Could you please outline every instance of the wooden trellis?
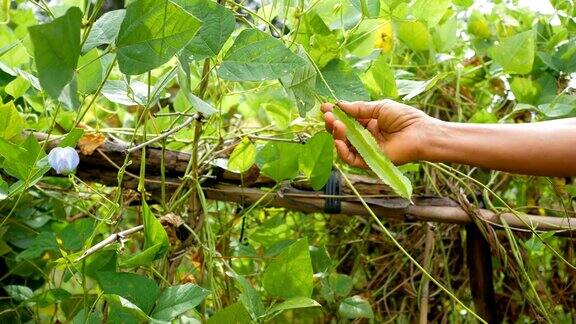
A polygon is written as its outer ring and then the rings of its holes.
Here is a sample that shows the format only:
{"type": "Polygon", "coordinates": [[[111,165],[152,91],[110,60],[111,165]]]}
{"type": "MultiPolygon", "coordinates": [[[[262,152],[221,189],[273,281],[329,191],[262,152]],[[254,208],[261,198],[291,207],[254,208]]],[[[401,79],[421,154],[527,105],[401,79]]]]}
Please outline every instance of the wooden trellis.
{"type": "MultiPolygon", "coordinates": [[[[415,196],[413,204],[392,194],[379,180],[364,176],[348,175],[348,177],[376,215],[387,220],[410,222],[433,222],[459,224],[464,225],[467,233],[467,264],[469,271],[471,290],[476,312],[489,323],[498,322],[499,318],[496,312],[490,246],[475,222],[496,228],[502,227],[504,220],[512,230],[524,231],[534,230],[543,231],[554,230],[563,235],[569,235],[576,230],[576,217],[558,217],[520,214],[510,212],[496,213],[486,209],[473,208],[447,198],[415,196]]],[[[326,213],[326,198],[339,199],[339,214],[367,216],[368,212],[348,187],[342,187],[341,194],[336,196],[314,191],[310,187],[305,181],[297,181],[285,185],[274,191],[267,189],[274,185],[273,181],[259,175],[257,169],[250,170],[243,178],[242,185],[239,176],[214,166],[208,166],[212,171],[210,176],[205,178],[202,186],[206,199],[247,204],[260,202],[260,206],[279,207],[307,213],[326,213]]],[[[127,167],[121,188],[132,189],[137,188],[139,180],[137,175],[139,171],[141,152],[135,151],[128,152],[129,144],[124,142],[107,140],[90,155],[80,154],[81,162],[76,175],[86,181],[93,181],[112,186],[117,186],[117,172],[129,153],[132,164],[127,167]]],[[[174,190],[180,185],[191,155],[186,153],[159,149],[150,147],[146,151],[146,190],[154,195],[160,191],[160,168],[163,159],[165,163],[165,189],[169,192],[174,190]]],[[[46,147],[51,148],[58,144],[58,140],[51,140],[46,147]]],[[[44,134],[36,134],[37,139],[44,140],[48,137],[44,134]]]]}

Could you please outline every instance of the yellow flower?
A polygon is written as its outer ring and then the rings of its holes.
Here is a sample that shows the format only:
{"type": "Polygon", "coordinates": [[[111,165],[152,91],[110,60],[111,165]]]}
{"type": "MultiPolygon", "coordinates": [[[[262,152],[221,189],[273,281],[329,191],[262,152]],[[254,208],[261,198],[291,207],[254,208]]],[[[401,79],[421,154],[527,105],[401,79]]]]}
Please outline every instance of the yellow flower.
{"type": "Polygon", "coordinates": [[[393,46],[393,32],[392,23],[389,21],[384,21],[378,29],[376,33],[374,47],[382,49],[382,53],[388,53],[392,50],[393,46]]]}

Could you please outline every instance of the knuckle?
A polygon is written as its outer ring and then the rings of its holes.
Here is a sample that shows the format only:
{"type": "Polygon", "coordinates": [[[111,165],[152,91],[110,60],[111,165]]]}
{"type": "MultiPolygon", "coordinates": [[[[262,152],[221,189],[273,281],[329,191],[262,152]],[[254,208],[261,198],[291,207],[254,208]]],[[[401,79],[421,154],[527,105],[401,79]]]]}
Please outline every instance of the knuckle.
{"type": "Polygon", "coordinates": [[[376,102],[376,103],[379,107],[383,107],[383,108],[391,106],[397,103],[396,101],[389,99],[383,99],[376,102]]]}

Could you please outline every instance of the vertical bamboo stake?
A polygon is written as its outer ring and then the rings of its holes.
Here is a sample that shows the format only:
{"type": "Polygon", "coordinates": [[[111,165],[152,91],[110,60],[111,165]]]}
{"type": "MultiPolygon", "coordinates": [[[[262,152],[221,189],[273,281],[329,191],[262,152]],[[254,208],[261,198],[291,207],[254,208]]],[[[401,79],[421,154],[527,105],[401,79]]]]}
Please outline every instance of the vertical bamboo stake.
{"type": "MultiPolygon", "coordinates": [[[[189,198],[189,213],[187,221],[187,225],[196,232],[202,227],[204,217],[198,195],[197,186],[194,182],[198,181],[198,146],[201,134],[202,134],[202,114],[198,112],[193,122],[194,132],[193,145],[190,159],[186,173],[188,175],[192,178],[192,185],[189,198]]],[[[199,85],[199,89],[197,94],[199,98],[204,99],[204,97],[208,84],[210,68],[210,59],[204,59],[202,78],[199,85]]],[[[179,258],[170,263],[167,277],[169,282],[173,282],[176,278],[176,272],[182,258],[179,258]]],[[[191,244],[194,237],[190,236],[183,244],[185,248],[191,244]]],[[[187,179],[182,184],[191,182],[187,179]]]]}
{"type": "MultiPolygon", "coordinates": [[[[202,208],[199,201],[197,186],[193,184],[190,199],[190,213],[188,221],[188,225],[198,233],[203,224],[204,216],[202,213],[202,208]],[[197,225],[192,224],[195,220],[197,225]]],[[[191,161],[191,175],[194,182],[198,181],[198,146],[202,130],[202,114],[198,111],[198,116],[194,121],[194,134],[191,161]]],[[[208,84],[210,69],[210,59],[205,59],[203,66],[202,77],[197,94],[200,99],[204,99],[208,84]]]]}
{"type": "Polygon", "coordinates": [[[482,234],[475,223],[466,224],[466,244],[467,264],[469,272],[470,288],[474,304],[475,310],[481,317],[489,323],[499,323],[500,321],[497,313],[494,288],[493,283],[493,269],[489,243],[482,234]]]}

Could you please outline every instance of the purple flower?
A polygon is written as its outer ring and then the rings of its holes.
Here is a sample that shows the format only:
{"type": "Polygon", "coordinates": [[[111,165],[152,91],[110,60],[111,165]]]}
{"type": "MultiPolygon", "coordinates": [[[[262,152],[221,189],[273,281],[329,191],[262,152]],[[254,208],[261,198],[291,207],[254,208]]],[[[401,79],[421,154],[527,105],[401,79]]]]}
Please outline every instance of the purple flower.
{"type": "Polygon", "coordinates": [[[78,154],[74,148],[70,147],[54,147],[48,155],[48,161],[50,165],[58,174],[62,174],[67,175],[75,170],[79,163],[79,158],[78,154]]]}

